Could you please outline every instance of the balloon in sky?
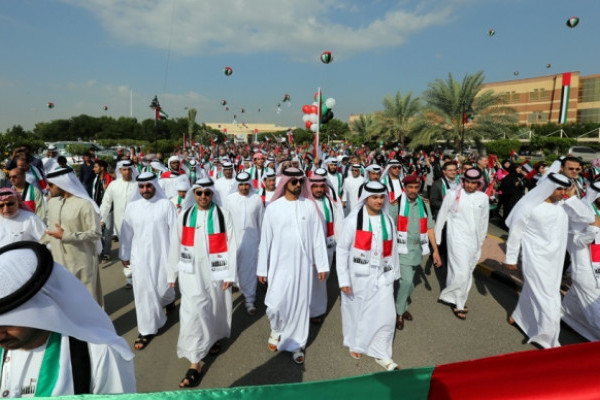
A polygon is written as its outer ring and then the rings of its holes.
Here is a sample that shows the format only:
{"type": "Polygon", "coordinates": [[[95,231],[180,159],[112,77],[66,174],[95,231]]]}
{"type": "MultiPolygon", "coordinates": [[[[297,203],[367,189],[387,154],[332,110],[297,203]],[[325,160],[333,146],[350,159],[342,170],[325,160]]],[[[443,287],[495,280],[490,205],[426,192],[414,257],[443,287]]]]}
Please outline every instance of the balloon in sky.
{"type": "Polygon", "coordinates": [[[552,66],[552,64],[548,63],[547,65],[546,63],[546,68],[551,68],[552,66]]]}
{"type": "Polygon", "coordinates": [[[231,67],[227,66],[224,69],[224,73],[227,77],[228,76],[232,75],[233,71],[231,67]]]}
{"type": "Polygon", "coordinates": [[[241,113],[245,113],[245,108],[241,108],[241,113]]]}
{"type": "Polygon", "coordinates": [[[579,23],[579,18],[575,16],[573,16],[569,18],[566,23],[567,27],[572,28],[576,27],[579,23]]]}
{"type": "Polygon", "coordinates": [[[229,111],[229,107],[225,107],[225,111],[229,111]]]}
{"type": "Polygon", "coordinates": [[[285,94],[282,99],[283,102],[286,102],[291,100],[291,96],[289,94],[285,94]]]}
{"type": "Polygon", "coordinates": [[[103,108],[104,111],[107,111],[108,110],[108,106],[106,105],[104,105],[103,108]]]}
{"type": "Polygon", "coordinates": [[[53,106],[55,106],[53,102],[48,102],[47,105],[48,108],[51,109],[55,107],[53,106]]]}
{"type": "Polygon", "coordinates": [[[325,51],[321,54],[320,58],[323,63],[328,64],[332,62],[333,60],[333,56],[331,52],[332,51],[325,51]]]}
{"type": "Polygon", "coordinates": [[[495,35],[495,29],[491,29],[488,31],[488,35],[491,37],[495,35]]]}
{"type": "Polygon", "coordinates": [[[514,71],[513,75],[514,74],[516,76],[520,75],[519,74],[519,71],[514,71]]]}
{"type": "Polygon", "coordinates": [[[227,105],[227,101],[224,99],[221,100],[221,105],[224,106],[226,106],[227,105]]]}

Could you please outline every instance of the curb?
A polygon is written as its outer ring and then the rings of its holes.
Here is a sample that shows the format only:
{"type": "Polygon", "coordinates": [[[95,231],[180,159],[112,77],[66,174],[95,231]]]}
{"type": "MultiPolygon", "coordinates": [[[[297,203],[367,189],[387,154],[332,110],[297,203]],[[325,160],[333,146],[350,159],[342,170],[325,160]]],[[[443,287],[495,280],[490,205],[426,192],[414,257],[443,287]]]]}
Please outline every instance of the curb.
{"type": "Polygon", "coordinates": [[[482,263],[478,263],[475,270],[481,274],[485,276],[495,280],[505,285],[514,290],[519,291],[522,289],[523,283],[522,281],[512,276],[496,270],[482,263]]]}

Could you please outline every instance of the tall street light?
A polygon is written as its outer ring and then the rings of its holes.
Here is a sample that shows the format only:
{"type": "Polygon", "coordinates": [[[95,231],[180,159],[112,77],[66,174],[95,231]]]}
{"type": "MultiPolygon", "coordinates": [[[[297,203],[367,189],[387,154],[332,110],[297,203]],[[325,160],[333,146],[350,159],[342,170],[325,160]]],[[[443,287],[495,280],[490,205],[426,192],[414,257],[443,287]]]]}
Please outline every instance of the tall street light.
{"type": "Polygon", "coordinates": [[[160,104],[158,100],[156,95],[155,95],[149,107],[154,110],[155,110],[155,125],[154,123],[155,129],[155,154],[158,153],[158,149],[157,140],[158,133],[157,122],[160,116],[160,104]]]}
{"type": "Polygon", "coordinates": [[[461,100],[461,111],[462,111],[461,115],[461,119],[462,123],[461,122],[460,141],[460,155],[464,154],[463,153],[464,140],[465,124],[465,120],[466,104],[465,100],[461,100]]]}

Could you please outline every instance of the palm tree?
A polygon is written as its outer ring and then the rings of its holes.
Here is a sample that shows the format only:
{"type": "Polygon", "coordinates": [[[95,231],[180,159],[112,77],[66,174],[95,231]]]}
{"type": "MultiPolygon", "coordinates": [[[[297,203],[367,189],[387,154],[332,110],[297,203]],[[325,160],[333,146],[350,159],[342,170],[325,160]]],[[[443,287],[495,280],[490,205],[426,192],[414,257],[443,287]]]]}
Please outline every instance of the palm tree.
{"type": "Polygon", "coordinates": [[[382,135],[388,137],[392,140],[397,140],[404,147],[405,138],[413,133],[414,121],[421,108],[421,102],[419,98],[412,98],[412,91],[403,97],[399,90],[394,97],[390,96],[386,96],[383,101],[384,110],[381,115],[381,121],[382,135]]]}
{"type": "Polygon", "coordinates": [[[358,118],[354,119],[351,123],[351,130],[356,136],[359,141],[363,143],[370,140],[375,137],[380,133],[377,125],[375,116],[371,114],[361,114],[358,118]]]}
{"type": "Polygon", "coordinates": [[[415,126],[416,133],[413,138],[413,145],[426,145],[438,139],[444,139],[452,142],[456,152],[461,152],[464,139],[479,139],[487,137],[499,138],[505,130],[509,129],[509,125],[516,123],[515,111],[504,106],[501,95],[497,94],[490,90],[481,92],[484,79],[483,70],[471,75],[466,75],[461,83],[454,79],[450,73],[447,81],[436,79],[423,94],[426,105],[415,126]],[[474,115],[474,121],[465,121],[465,115],[474,115]]]}

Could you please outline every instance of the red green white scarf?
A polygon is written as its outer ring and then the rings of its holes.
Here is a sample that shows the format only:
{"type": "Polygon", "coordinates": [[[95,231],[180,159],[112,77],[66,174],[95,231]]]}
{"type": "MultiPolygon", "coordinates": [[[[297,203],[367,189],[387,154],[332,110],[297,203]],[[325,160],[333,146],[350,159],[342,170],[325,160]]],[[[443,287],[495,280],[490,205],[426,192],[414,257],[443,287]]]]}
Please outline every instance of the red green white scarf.
{"type": "MultiPolygon", "coordinates": [[[[206,233],[208,238],[208,249],[212,278],[213,281],[221,281],[229,276],[229,269],[228,250],[226,228],[223,213],[220,208],[212,202],[207,215],[206,233]]],[[[193,273],[194,257],[194,248],[198,207],[195,205],[184,213],[180,253],[179,270],[188,273],[193,273]]]]}
{"type": "Polygon", "coordinates": [[[32,174],[40,189],[42,190],[46,189],[47,185],[45,180],[37,168],[32,165],[31,167],[30,165],[30,170],[32,174]]]}
{"type": "MultiPolygon", "coordinates": [[[[594,242],[590,243],[590,248],[589,246],[591,260],[592,268],[593,273],[596,280],[596,287],[600,289],[600,233],[595,236],[594,242]]],[[[600,214],[595,206],[592,202],[592,206],[596,216],[600,217],[600,214]]]]}
{"type": "Polygon", "coordinates": [[[326,239],[327,249],[335,247],[334,228],[334,221],[333,206],[331,200],[327,196],[323,196],[321,200],[324,212],[324,215],[326,223],[326,239]]]}
{"type": "MultiPolygon", "coordinates": [[[[403,193],[400,198],[399,213],[397,220],[398,248],[398,252],[401,254],[408,254],[408,232],[410,203],[407,199],[407,196],[403,193]]],[[[420,240],[422,255],[426,255],[429,254],[428,223],[428,219],[425,211],[425,207],[423,201],[419,195],[416,200],[419,211],[419,226],[420,240]]]]}
{"type": "Polygon", "coordinates": [[[35,213],[36,206],[35,203],[35,193],[34,186],[28,183],[27,182],[24,190],[22,194],[24,204],[29,208],[31,209],[31,211],[35,213]]]}
{"type": "MultiPolygon", "coordinates": [[[[352,254],[352,261],[355,266],[369,267],[369,265],[379,265],[379,259],[371,259],[371,255],[373,231],[369,216],[364,206],[363,206],[357,215],[357,219],[355,239],[352,254]],[[367,214],[366,218],[363,217],[367,214]]],[[[392,251],[393,246],[391,233],[392,233],[393,226],[389,218],[385,218],[384,213],[380,212],[382,232],[383,263],[384,273],[392,269],[391,265],[392,251]]]]}

